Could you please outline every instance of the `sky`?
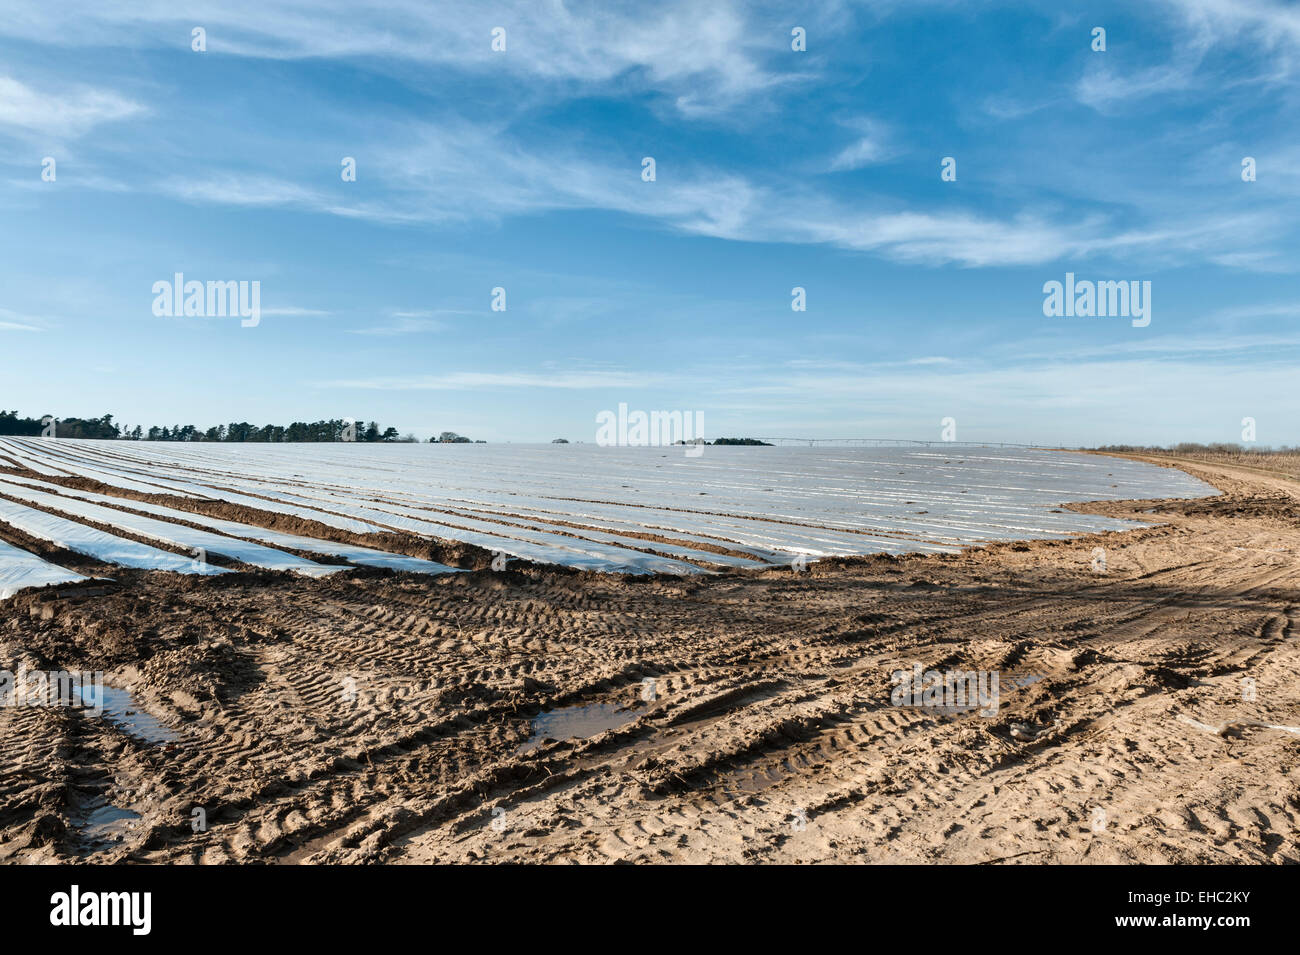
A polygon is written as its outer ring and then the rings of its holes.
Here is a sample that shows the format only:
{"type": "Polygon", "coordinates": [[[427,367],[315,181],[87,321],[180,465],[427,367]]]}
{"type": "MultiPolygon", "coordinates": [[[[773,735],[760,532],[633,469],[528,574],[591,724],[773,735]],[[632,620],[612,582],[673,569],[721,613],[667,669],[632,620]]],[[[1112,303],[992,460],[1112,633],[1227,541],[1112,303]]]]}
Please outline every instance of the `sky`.
{"type": "Polygon", "coordinates": [[[1259,445],[1300,444],[1300,6],[1269,0],[1152,0],[1148,3],[848,2],[768,3],[394,2],[357,5],[337,0],[87,3],[6,0],[0,45],[0,408],[78,418],[110,413],[126,424],[274,423],[354,416],[426,437],[448,429],[483,441],[595,441],[602,410],[693,411],[714,436],[938,439],[948,418],[958,440],[1075,445],[1241,440],[1249,417],[1259,445]],[[154,286],[178,273],[189,280],[260,282],[260,318],[156,315],[154,286]],[[1044,315],[1045,286],[1077,280],[1150,283],[1149,325],[1121,316],[1044,315]]]}

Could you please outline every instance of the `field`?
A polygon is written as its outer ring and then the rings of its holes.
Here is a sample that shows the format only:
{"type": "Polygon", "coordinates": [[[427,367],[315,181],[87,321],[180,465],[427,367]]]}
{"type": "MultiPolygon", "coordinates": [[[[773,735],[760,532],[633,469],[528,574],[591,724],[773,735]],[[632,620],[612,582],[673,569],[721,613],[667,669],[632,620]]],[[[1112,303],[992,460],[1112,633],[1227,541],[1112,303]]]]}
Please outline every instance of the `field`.
{"type": "Polygon", "coordinates": [[[381,450],[326,447],[208,448],[5,441],[0,450],[0,539],[79,578],[52,589],[20,589],[0,606],[0,668],[105,670],[114,689],[102,719],[69,707],[0,707],[0,860],[15,861],[253,862],[604,861],[1296,862],[1300,691],[1296,685],[1297,486],[1283,477],[1220,464],[1178,462],[1186,471],[1113,457],[955,448],[941,452],[818,452],[768,448],[613,452],[618,465],[596,472],[597,449],[430,448],[381,450]],[[1002,698],[991,716],[965,706],[896,705],[894,673],[914,668],[999,674],[1002,698]]]}
{"type": "MultiPolygon", "coordinates": [[[[520,559],[607,572],[693,574],[873,553],[947,553],[995,540],[1053,537],[1137,525],[1061,509],[1062,501],[1208,495],[1213,489],[1187,476],[1138,463],[1073,454],[981,448],[905,449],[701,448],[610,448],[571,446],[188,444],[0,439],[0,488],[7,524],[56,544],[67,544],[77,525],[95,524],[112,536],[80,551],[118,564],[124,537],[253,567],[323,574],[319,556],[426,573],[520,559]],[[442,561],[436,566],[339,550],[342,542],[372,548],[392,546],[410,557],[442,561]],[[34,518],[32,506],[60,514],[34,518]],[[127,515],[124,506],[149,516],[127,515]]],[[[140,553],[139,561],[166,562],[157,552],[140,553]]]]}

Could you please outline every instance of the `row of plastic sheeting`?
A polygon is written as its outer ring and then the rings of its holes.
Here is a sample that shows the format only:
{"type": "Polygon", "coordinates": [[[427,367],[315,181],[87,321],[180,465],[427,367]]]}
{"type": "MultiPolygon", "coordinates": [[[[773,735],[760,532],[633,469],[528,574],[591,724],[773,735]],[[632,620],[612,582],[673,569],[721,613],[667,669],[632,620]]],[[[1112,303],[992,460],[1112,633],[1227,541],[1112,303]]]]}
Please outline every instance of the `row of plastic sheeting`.
{"type": "Polygon", "coordinates": [[[0,540],[0,600],[6,600],[21,590],[84,580],[83,576],[53,564],[0,540]]]}

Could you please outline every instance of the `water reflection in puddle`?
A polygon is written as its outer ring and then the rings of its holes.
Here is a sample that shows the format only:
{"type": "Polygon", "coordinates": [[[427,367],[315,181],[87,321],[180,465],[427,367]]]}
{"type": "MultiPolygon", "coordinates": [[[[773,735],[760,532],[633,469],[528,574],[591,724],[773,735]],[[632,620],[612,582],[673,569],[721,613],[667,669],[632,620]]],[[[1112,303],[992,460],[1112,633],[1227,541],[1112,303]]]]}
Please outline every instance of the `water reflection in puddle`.
{"type": "MultiPolygon", "coordinates": [[[[162,744],[179,740],[180,734],[151,715],[136,702],[130,692],[119,688],[104,686],[102,690],[102,716],[119,726],[130,735],[149,743],[162,744]]],[[[83,691],[82,700],[84,705],[93,705],[94,700],[89,700],[83,691]]]]}
{"type": "Polygon", "coordinates": [[[633,721],[640,714],[623,704],[611,703],[596,703],[562,708],[540,714],[531,721],[530,738],[518,748],[517,753],[525,753],[540,747],[547,739],[587,739],[604,731],[622,726],[633,721]]]}
{"type": "Polygon", "coordinates": [[[72,825],[76,831],[78,843],[84,852],[91,853],[103,851],[122,843],[142,818],[139,813],[108,803],[101,797],[95,797],[70,813],[72,825]]]}

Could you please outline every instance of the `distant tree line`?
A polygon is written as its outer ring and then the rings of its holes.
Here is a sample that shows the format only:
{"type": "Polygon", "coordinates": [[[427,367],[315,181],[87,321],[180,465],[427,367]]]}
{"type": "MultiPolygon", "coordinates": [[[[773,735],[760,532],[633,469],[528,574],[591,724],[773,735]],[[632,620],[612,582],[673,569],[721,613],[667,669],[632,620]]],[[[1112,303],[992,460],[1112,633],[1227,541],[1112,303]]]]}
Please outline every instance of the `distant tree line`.
{"type": "MultiPolygon", "coordinates": [[[[147,427],[115,424],[111,414],[95,419],[65,418],[54,419],[49,415],[36,418],[20,418],[16,411],[0,411],[0,435],[21,436],[39,436],[50,433],[46,421],[53,422],[55,438],[75,438],[193,442],[246,442],[257,443],[353,441],[367,442],[414,443],[418,440],[413,434],[400,435],[395,427],[380,428],[379,423],[334,419],[311,422],[294,422],[287,426],[269,424],[261,426],[247,422],[233,422],[201,430],[192,425],[153,426],[147,427]]],[[[470,442],[451,432],[443,432],[440,441],[470,442]]]]}
{"type": "MultiPolygon", "coordinates": [[[[120,438],[120,426],[113,424],[113,415],[106,415],[101,418],[95,419],[68,418],[57,421],[57,436],[79,438],[120,438]]],[[[19,436],[39,436],[46,433],[47,421],[53,423],[54,419],[50,416],[43,416],[39,418],[19,418],[16,411],[0,411],[0,435],[19,436]]]]}
{"type": "Polygon", "coordinates": [[[773,446],[769,443],[755,438],[734,438],[720,437],[711,442],[701,438],[686,440],[679,440],[674,444],[683,445],[691,444],[721,446],[773,446]]]}

